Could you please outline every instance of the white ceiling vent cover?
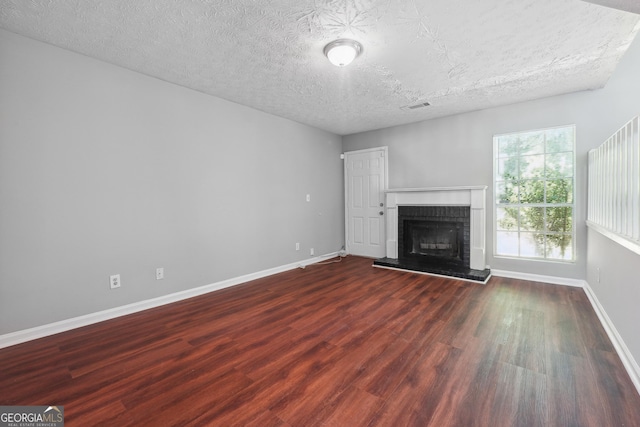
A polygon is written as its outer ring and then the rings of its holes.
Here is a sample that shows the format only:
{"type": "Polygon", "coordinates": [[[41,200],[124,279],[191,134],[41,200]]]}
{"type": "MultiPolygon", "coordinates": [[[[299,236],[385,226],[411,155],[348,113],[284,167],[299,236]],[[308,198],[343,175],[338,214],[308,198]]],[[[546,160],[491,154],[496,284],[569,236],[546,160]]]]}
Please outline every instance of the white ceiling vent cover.
{"type": "Polygon", "coordinates": [[[430,106],[430,103],[428,102],[422,102],[424,103],[414,104],[416,105],[411,105],[400,107],[401,110],[410,111],[410,110],[414,110],[430,106]]]}

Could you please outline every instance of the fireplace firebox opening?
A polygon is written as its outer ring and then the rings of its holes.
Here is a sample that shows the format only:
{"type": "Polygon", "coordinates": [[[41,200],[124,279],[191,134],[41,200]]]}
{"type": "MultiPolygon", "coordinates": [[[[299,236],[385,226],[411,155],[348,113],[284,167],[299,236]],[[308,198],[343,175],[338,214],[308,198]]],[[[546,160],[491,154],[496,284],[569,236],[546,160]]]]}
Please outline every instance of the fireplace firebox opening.
{"type": "Polygon", "coordinates": [[[466,206],[400,206],[398,214],[398,257],[413,263],[433,265],[438,264],[456,269],[460,267],[469,268],[470,250],[470,208],[466,206]]]}
{"type": "Polygon", "coordinates": [[[402,256],[410,258],[416,258],[425,257],[434,258],[461,263],[463,262],[464,235],[460,222],[433,221],[415,220],[404,220],[404,244],[402,250],[402,256]]]}

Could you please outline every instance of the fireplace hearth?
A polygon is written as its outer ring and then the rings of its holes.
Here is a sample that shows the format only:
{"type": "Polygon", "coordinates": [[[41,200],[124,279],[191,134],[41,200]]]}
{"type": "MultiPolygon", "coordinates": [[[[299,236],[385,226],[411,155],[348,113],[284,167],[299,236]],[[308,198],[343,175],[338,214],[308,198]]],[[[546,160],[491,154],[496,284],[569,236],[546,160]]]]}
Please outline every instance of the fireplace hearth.
{"type": "MultiPolygon", "coordinates": [[[[476,204],[472,203],[471,197],[465,198],[459,195],[471,194],[473,187],[458,189],[418,189],[396,190],[387,194],[387,256],[374,261],[374,266],[409,270],[432,274],[447,276],[485,283],[490,276],[490,270],[485,268],[479,269],[471,266],[484,266],[484,198],[476,197],[476,204]],[[456,204],[447,205],[440,204],[448,198],[456,204]],[[472,233],[475,218],[476,234],[472,233]]],[[[484,197],[484,187],[480,194],[484,197]]]]}

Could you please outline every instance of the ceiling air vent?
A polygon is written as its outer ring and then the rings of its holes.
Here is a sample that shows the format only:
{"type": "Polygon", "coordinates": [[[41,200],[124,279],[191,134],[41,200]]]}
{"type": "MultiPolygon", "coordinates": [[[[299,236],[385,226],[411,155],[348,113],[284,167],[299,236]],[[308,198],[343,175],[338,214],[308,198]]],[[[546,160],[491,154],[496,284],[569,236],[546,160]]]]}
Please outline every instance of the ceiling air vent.
{"type": "Polygon", "coordinates": [[[400,107],[403,110],[407,111],[414,110],[429,106],[431,104],[428,102],[422,102],[424,103],[414,104],[416,105],[411,105],[400,107]]]}

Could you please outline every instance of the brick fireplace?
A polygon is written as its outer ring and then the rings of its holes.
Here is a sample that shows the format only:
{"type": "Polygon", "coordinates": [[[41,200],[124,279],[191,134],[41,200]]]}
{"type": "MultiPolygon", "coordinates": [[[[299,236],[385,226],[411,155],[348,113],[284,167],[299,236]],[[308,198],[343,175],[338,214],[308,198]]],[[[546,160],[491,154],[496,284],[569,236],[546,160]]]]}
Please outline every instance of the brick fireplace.
{"type": "Polygon", "coordinates": [[[374,266],[411,270],[426,273],[448,276],[474,281],[487,282],[491,272],[486,268],[486,231],[486,185],[476,187],[450,187],[403,189],[390,190],[386,192],[386,257],[375,261],[374,266]]]}

